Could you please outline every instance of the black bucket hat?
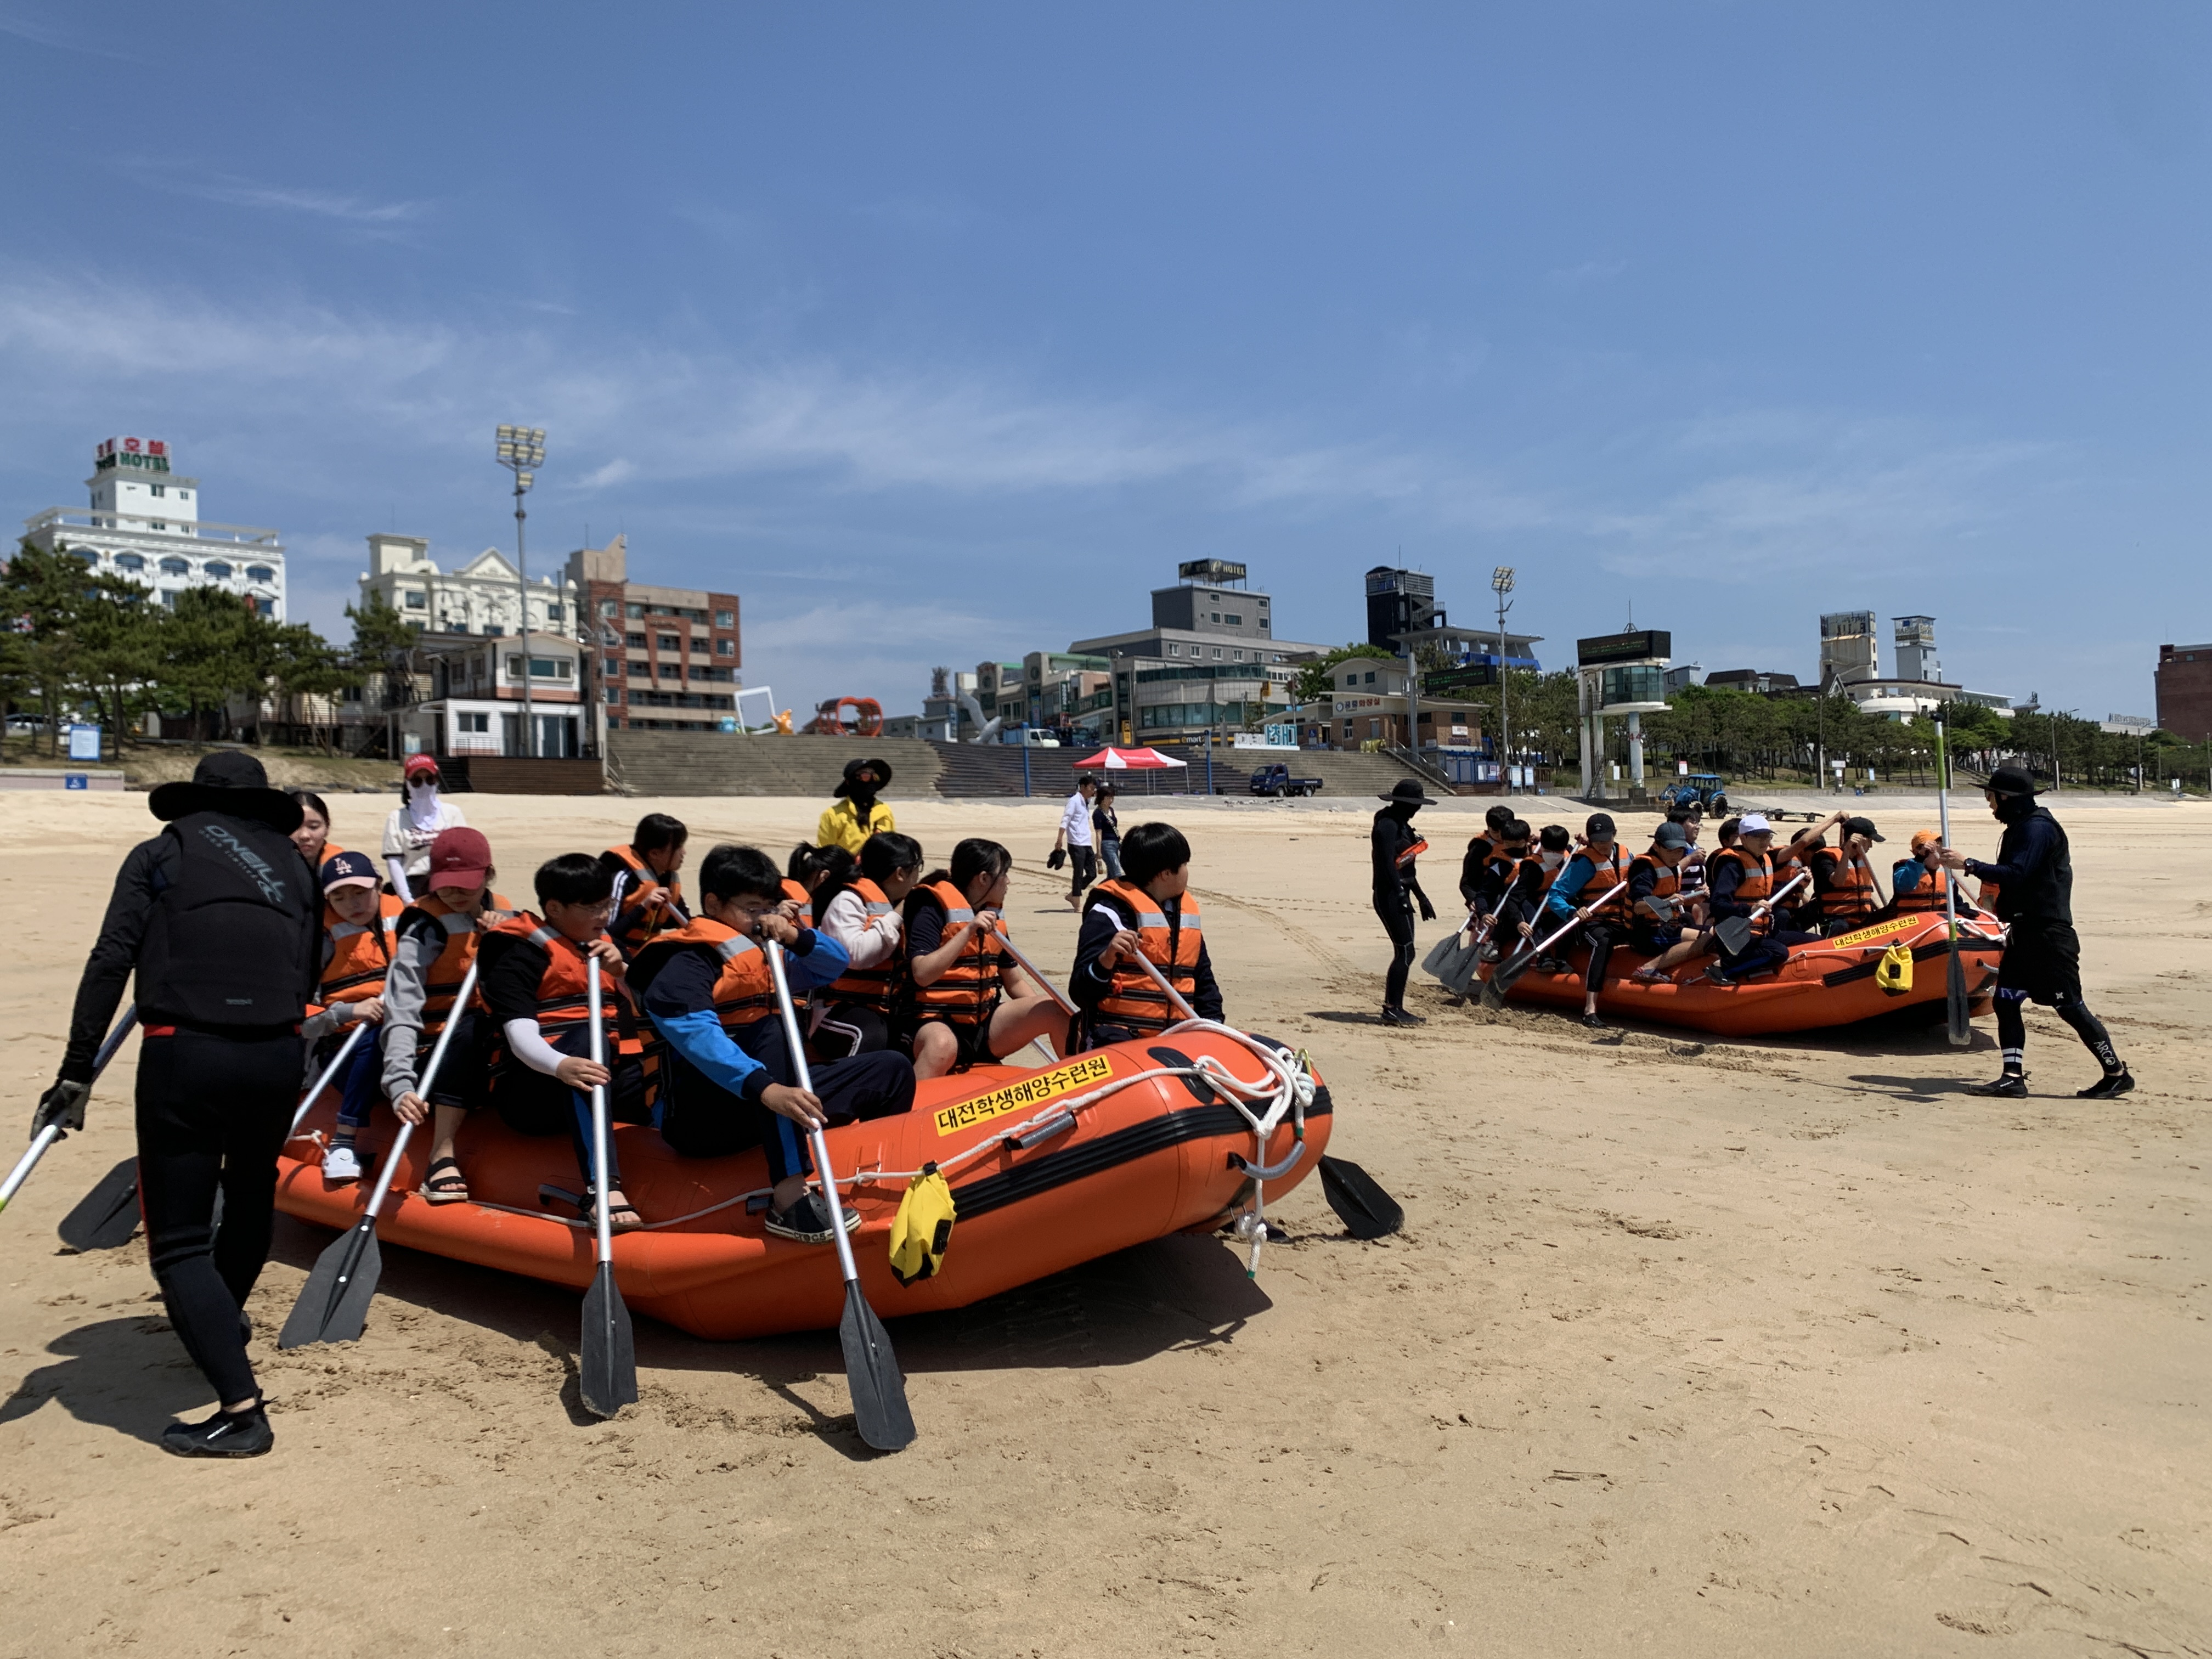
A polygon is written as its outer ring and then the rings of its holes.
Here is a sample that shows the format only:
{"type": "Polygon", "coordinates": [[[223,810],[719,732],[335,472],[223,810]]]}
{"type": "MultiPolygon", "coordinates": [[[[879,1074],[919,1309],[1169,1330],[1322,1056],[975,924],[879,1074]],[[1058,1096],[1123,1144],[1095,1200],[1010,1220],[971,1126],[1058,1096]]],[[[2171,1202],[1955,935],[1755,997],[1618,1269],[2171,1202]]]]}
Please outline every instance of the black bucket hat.
{"type": "Polygon", "coordinates": [[[879,758],[859,759],[855,758],[844,764],[842,780],[833,793],[839,798],[850,795],[861,770],[872,770],[877,775],[877,787],[878,790],[890,781],[892,771],[888,763],[879,758]]]}
{"type": "Polygon", "coordinates": [[[1996,768],[1990,775],[1985,788],[2001,796],[2035,796],[2041,793],[2036,787],[2031,775],[2022,768],[2013,765],[2003,765],[1996,768]]]}
{"type": "Polygon", "coordinates": [[[262,763],[241,750],[224,750],[201,757],[189,782],[172,781],[153,789],[148,803],[154,816],[166,822],[204,811],[260,821],[288,835],[299,826],[304,816],[301,804],[281,790],[270,787],[262,763]]]}
{"type": "Polygon", "coordinates": [[[1378,799],[1395,804],[1414,804],[1423,805],[1437,804],[1434,799],[1426,796],[1422,786],[1416,780],[1407,778],[1399,780],[1389,793],[1378,795],[1378,799]]]}

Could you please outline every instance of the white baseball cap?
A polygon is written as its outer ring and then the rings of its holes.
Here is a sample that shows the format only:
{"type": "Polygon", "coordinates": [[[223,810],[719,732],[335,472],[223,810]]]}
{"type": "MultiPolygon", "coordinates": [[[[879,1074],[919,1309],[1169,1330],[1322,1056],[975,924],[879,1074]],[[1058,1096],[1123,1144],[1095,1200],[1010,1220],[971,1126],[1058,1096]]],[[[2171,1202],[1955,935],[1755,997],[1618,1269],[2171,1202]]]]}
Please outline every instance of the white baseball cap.
{"type": "Polygon", "coordinates": [[[1739,823],[1738,832],[1744,835],[1771,831],[1772,826],[1763,814],[1754,811],[1743,814],[1739,823]]]}

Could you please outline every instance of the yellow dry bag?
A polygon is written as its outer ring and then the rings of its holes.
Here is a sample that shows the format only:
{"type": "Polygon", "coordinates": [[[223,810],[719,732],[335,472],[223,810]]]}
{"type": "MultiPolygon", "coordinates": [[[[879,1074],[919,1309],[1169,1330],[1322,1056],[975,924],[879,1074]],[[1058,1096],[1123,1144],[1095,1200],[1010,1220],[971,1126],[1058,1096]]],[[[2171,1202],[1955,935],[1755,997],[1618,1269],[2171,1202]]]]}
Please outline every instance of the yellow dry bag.
{"type": "Polygon", "coordinates": [[[1890,946],[1884,953],[1876,969],[1875,978],[1880,989],[1887,995],[1900,995],[1911,992],[1914,981],[1914,958],[1910,946],[1901,942],[1890,946]]]}
{"type": "Polygon", "coordinates": [[[907,1285],[933,1275],[942,1265],[957,1211],[950,1186],[934,1162],[929,1162],[912,1181],[898,1207],[890,1234],[890,1266],[901,1285],[907,1285]]]}

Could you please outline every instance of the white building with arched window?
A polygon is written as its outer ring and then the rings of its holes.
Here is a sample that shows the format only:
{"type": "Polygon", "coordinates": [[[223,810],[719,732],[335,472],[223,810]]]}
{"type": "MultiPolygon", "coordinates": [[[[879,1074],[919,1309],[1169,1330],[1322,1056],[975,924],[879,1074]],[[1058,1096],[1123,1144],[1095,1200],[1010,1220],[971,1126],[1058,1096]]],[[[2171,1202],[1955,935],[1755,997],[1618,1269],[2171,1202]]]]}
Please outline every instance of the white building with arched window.
{"type": "Polygon", "coordinates": [[[52,507],[25,521],[27,538],[42,550],[76,552],[100,568],[150,587],[165,605],[173,605],[175,593],[193,586],[215,586],[245,599],[258,613],[280,623],[287,617],[284,551],[276,530],[201,520],[199,479],[174,474],[166,441],[125,437],[107,440],[96,449],[94,473],[86,480],[90,504],[85,512],[52,507]]]}

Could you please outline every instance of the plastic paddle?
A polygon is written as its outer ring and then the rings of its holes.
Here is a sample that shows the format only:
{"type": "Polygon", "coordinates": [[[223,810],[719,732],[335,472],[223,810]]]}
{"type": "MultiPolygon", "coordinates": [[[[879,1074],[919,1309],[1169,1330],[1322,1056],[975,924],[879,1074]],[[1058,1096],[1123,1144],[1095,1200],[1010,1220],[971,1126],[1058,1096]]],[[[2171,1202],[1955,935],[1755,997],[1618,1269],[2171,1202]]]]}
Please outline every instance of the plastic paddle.
{"type": "MultiPolygon", "coordinates": [[[[1945,914],[1947,927],[1947,1036],[1952,1047],[1965,1048],[1972,1044],[1972,1030],[1963,959],[1959,948],[1959,926],[1956,909],[1956,875],[1945,871],[1945,914]]],[[[1948,775],[1946,726],[1939,712],[1935,717],[1938,769],[1939,836],[1945,850],[1949,848],[1948,801],[1948,775]]]]}
{"type": "MultiPolygon", "coordinates": [[[[1503,1006],[1505,993],[1540,958],[1584,922],[1578,915],[1540,943],[1526,945],[1510,962],[1502,964],[1485,984],[1480,996],[1484,1006],[1494,1011],[1503,1006]]],[[[1584,908],[1594,909],[1610,902],[1613,897],[1627,891],[1627,883],[1623,881],[1584,908]]]]}
{"type": "Polygon", "coordinates": [[[1722,947],[1731,956],[1739,955],[1750,942],[1753,927],[1759,918],[1768,914],[1779,901],[1811,878],[1810,872],[1802,872],[1756,906],[1748,916],[1733,916],[1725,918],[1715,927],[1715,935],[1722,947]]]}
{"type": "Polygon", "coordinates": [[[1359,1166],[1346,1160],[1323,1156],[1318,1163],[1325,1200],[1354,1238],[1370,1241],[1397,1232],[1404,1224],[1403,1208],[1359,1166]]]}
{"type": "MultiPolygon", "coordinates": [[[[599,1084],[590,1092],[598,1268],[584,1302],[578,1390],[583,1405],[598,1417],[609,1418],[638,1398],[632,1325],[614,1275],[610,1201],[609,1117],[605,1085],[599,1084]]],[[[603,993],[600,963],[587,957],[587,1006],[590,1025],[590,1058],[604,1067],[603,993]]]]}
{"type": "MultiPolygon", "coordinates": [[[[360,1219],[320,1254],[280,1334],[277,1345],[281,1351],[315,1342],[357,1340],[364,1331],[366,1316],[380,1276],[380,1256],[375,1232],[377,1215],[394,1181],[415,1124],[403,1121],[360,1219]]],[[[416,1092],[426,1103],[475,987],[479,963],[472,958],[437,1039],[416,1092]]]]}
{"type": "MultiPolygon", "coordinates": [[[[50,1123],[35,1132],[29,1147],[0,1184],[0,1210],[3,1210],[47,1152],[56,1143],[69,1133],[57,1123],[50,1123]]],[[[126,1007],[95,1054],[92,1082],[95,1083],[122,1044],[136,1018],[135,1004],[126,1007]]],[[[123,1160],[77,1207],[81,1211],[93,1197],[105,1191],[118,1172],[132,1171],[128,1190],[135,1200],[135,1158],[123,1160]]]]}
{"type": "MultiPolygon", "coordinates": [[[[877,1450],[896,1451],[911,1443],[917,1435],[906,1396],[904,1381],[885,1330],[866,1298],[844,1223],[844,1212],[823,1129],[817,1126],[807,1131],[825,1217],[830,1229],[847,1295],[839,1330],[857,1430],[863,1442],[877,1450]]],[[[771,939],[761,942],[771,968],[793,1064],[800,1089],[813,1093],[811,1076],[784,964],[782,948],[771,939]]]]}

